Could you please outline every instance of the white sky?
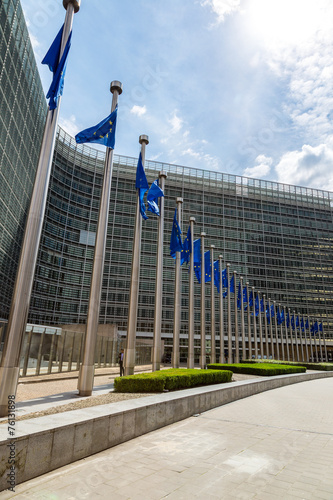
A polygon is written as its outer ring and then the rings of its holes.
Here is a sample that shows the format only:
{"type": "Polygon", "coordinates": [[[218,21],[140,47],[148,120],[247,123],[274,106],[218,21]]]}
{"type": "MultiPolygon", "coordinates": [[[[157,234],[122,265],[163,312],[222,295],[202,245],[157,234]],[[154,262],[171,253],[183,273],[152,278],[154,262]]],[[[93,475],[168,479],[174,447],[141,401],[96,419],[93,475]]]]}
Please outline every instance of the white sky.
{"type": "MultiPolygon", "coordinates": [[[[151,142],[147,148],[147,158],[194,167],[318,188],[333,191],[333,91],[333,2],[326,0],[125,0],[118,2],[107,0],[82,0],[80,12],[74,18],[72,46],[69,58],[59,123],[71,134],[96,124],[110,112],[111,98],[109,88],[111,80],[121,80],[124,94],[120,95],[115,153],[137,157],[139,152],[138,135],[148,134],[151,142]]],[[[45,91],[50,84],[51,74],[40,62],[64,20],[65,13],[61,0],[21,0],[26,17],[45,91]]]]}

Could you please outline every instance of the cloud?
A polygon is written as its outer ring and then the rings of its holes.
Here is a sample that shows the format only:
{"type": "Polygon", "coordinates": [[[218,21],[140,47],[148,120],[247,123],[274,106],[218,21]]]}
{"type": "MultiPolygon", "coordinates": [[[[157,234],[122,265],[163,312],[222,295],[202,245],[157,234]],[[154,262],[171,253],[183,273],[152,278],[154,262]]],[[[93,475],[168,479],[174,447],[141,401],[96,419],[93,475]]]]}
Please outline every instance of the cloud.
{"type": "Polygon", "coordinates": [[[177,133],[181,130],[183,122],[183,121],[179,116],[178,118],[177,113],[176,109],[173,113],[173,117],[167,121],[171,124],[171,126],[172,128],[170,132],[173,134],[177,133]]]}
{"type": "Polygon", "coordinates": [[[69,134],[73,137],[80,131],[76,123],[76,118],[73,114],[68,118],[59,118],[59,125],[69,134]]]}
{"type": "Polygon", "coordinates": [[[38,37],[34,36],[31,32],[29,33],[32,46],[35,52],[40,46],[40,43],[37,38],[38,37]]]}
{"type": "Polygon", "coordinates": [[[144,116],[142,115],[146,114],[147,110],[146,106],[133,105],[133,106],[130,111],[133,114],[139,116],[144,116]]]}
{"type": "Polygon", "coordinates": [[[226,16],[232,14],[232,13],[240,10],[240,6],[241,0],[203,0],[201,3],[202,7],[209,6],[213,12],[217,15],[217,19],[218,23],[224,22],[226,16]]]}
{"type": "Polygon", "coordinates": [[[242,175],[253,178],[260,178],[264,177],[269,174],[273,160],[273,159],[264,155],[258,155],[255,161],[258,164],[252,167],[247,167],[244,171],[242,175]]]}
{"type": "Polygon", "coordinates": [[[326,190],[333,191],[333,175],[332,171],[333,157],[333,147],[326,144],[320,144],[319,146],[313,147],[309,145],[303,145],[301,150],[292,151],[284,154],[275,169],[278,177],[278,181],[289,184],[293,184],[326,190]]]}

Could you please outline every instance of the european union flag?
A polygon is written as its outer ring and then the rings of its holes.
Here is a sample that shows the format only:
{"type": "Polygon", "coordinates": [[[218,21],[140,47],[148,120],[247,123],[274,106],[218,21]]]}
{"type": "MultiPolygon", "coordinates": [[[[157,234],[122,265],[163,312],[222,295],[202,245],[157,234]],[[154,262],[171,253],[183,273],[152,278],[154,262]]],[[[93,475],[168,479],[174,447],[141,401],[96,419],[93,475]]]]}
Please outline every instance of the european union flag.
{"type": "MultiPolygon", "coordinates": [[[[114,149],[115,143],[115,137],[117,116],[118,106],[114,111],[103,120],[95,126],[86,129],[77,134],[75,137],[77,143],[96,143],[104,145],[111,149],[114,149]]],[[[147,184],[147,190],[148,188],[148,182],[147,184]]],[[[142,165],[142,159],[141,162],[142,165]]]]}
{"type": "Polygon", "coordinates": [[[251,290],[249,297],[249,307],[253,307],[253,291],[251,290]]]}
{"type": "Polygon", "coordinates": [[[276,314],[277,324],[279,325],[283,324],[282,323],[280,312],[279,307],[277,307],[276,314]]]}
{"type": "Polygon", "coordinates": [[[266,307],[266,311],[265,309],[267,321],[268,326],[270,323],[270,312],[269,305],[267,302],[266,307]]]}
{"type": "Polygon", "coordinates": [[[321,322],[319,325],[319,331],[322,332],[323,332],[323,326],[321,322]]]}
{"type": "Polygon", "coordinates": [[[291,318],[291,326],[293,330],[295,330],[295,326],[294,315],[292,315],[291,318]]]}
{"type": "Polygon", "coordinates": [[[177,220],[177,209],[176,207],[174,216],[172,229],[170,243],[170,253],[171,257],[176,258],[176,251],[181,252],[183,249],[183,244],[181,238],[182,231],[181,230],[177,220]]]}
{"type": "Polygon", "coordinates": [[[183,263],[188,263],[190,259],[191,247],[191,230],[190,225],[188,229],[187,235],[183,243],[183,249],[181,253],[181,265],[183,265],[183,263]]]}
{"type": "Polygon", "coordinates": [[[282,324],[285,320],[285,318],[284,309],[282,307],[280,314],[281,322],[282,324]]]}
{"type": "Polygon", "coordinates": [[[290,322],[289,311],[287,314],[286,325],[288,329],[290,325],[290,322]]]}
{"type": "Polygon", "coordinates": [[[223,294],[223,297],[226,297],[228,293],[228,285],[227,269],[224,269],[222,273],[222,286],[227,289],[223,294]]]}
{"type": "Polygon", "coordinates": [[[319,329],[318,325],[318,321],[316,321],[313,326],[313,330],[314,334],[317,333],[318,333],[319,329]]]}
{"type": "Polygon", "coordinates": [[[299,317],[297,314],[296,319],[296,327],[299,327],[300,326],[299,317]]]}
{"type": "Polygon", "coordinates": [[[193,258],[194,262],[194,271],[196,276],[199,283],[201,282],[201,239],[196,239],[193,244],[194,250],[194,254],[193,258]]]}
{"type": "Polygon", "coordinates": [[[258,294],[255,299],[255,315],[258,316],[259,314],[259,299],[258,294]]]}
{"type": "Polygon", "coordinates": [[[67,63],[68,54],[70,49],[71,43],[72,32],[70,32],[62,57],[60,58],[61,45],[63,30],[63,25],[62,27],[54,40],[50,48],[42,61],[42,64],[47,64],[50,70],[53,74],[53,79],[46,97],[49,101],[49,108],[52,110],[57,108],[59,97],[63,94],[64,80],[67,63]]]}
{"type": "Polygon", "coordinates": [[[230,291],[231,293],[235,293],[235,282],[234,275],[233,275],[230,281],[230,291]]]}
{"type": "Polygon", "coordinates": [[[219,294],[220,291],[220,277],[219,264],[219,260],[218,260],[214,262],[214,284],[216,287],[219,294]]]}
{"type": "Polygon", "coordinates": [[[145,192],[149,189],[148,183],[143,166],[142,161],[142,156],[140,151],[137,168],[136,175],[136,184],[135,186],[138,191],[139,197],[140,207],[140,211],[141,215],[144,220],[147,220],[148,218],[146,214],[146,208],[143,200],[145,192]]]}
{"type": "Polygon", "coordinates": [[[237,302],[237,307],[240,311],[241,307],[241,285],[239,281],[238,291],[237,302]]]}
{"type": "Polygon", "coordinates": [[[243,289],[243,303],[245,304],[244,309],[245,310],[247,310],[248,296],[247,290],[247,286],[246,285],[243,289]]]}
{"type": "Polygon", "coordinates": [[[305,328],[308,329],[309,329],[309,322],[307,318],[305,325],[305,328]]]}
{"type": "Polygon", "coordinates": [[[263,297],[260,302],[260,312],[264,312],[265,310],[264,306],[264,302],[263,297]]]}
{"type": "Polygon", "coordinates": [[[157,215],[157,216],[161,216],[160,215],[158,204],[158,198],[160,197],[164,197],[164,195],[163,190],[159,187],[158,182],[158,180],[155,180],[152,184],[147,194],[147,198],[148,210],[157,215]]]}
{"type": "Polygon", "coordinates": [[[304,319],[302,316],[301,321],[301,329],[304,333],[304,319]]]}
{"type": "Polygon", "coordinates": [[[271,318],[275,317],[275,311],[274,304],[272,304],[271,307],[271,318]]]}
{"type": "Polygon", "coordinates": [[[212,271],[211,267],[210,250],[209,250],[204,253],[205,262],[205,283],[211,281],[212,271]]]}

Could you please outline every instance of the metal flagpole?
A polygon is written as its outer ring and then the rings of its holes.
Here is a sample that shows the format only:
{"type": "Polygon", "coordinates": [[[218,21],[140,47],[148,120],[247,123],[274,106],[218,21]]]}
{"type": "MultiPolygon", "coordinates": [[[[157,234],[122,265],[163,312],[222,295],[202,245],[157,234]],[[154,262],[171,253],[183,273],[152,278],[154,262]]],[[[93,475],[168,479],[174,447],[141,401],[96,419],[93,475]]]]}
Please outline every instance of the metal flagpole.
{"type": "Polygon", "coordinates": [[[245,335],[245,331],[244,312],[243,291],[243,278],[244,277],[240,276],[240,282],[241,302],[241,325],[242,345],[242,360],[246,359],[246,350],[245,335]]]}
{"type": "MultiPolygon", "coordinates": [[[[20,258],[11,305],[6,336],[0,370],[0,416],[6,416],[8,412],[8,396],[14,396],[16,392],[20,368],[20,355],[26,327],[35,270],[45,212],[48,189],[52,163],[61,96],[59,96],[57,107],[53,110],[48,109],[35,180],[28,213],[20,258]]],[[[80,10],[80,0],[63,0],[63,5],[66,10],[66,14],[63,31],[59,58],[60,62],[72,28],[74,14],[80,10]]]]}
{"type": "Polygon", "coordinates": [[[189,220],[190,224],[191,240],[190,267],[189,278],[189,314],[188,337],[188,353],[187,368],[194,368],[194,228],[195,218],[190,216],[189,220]]]}
{"type": "Polygon", "coordinates": [[[295,316],[295,311],[293,311],[293,318],[294,322],[295,336],[296,354],[296,361],[298,362],[300,361],[299,354],[299,350],[297,334],[297,330],[295,316]]]}
{"type": "Polygon", "coordinates": [[[220,286],[219,304],[220,308],[220,318],[219,316],[220,322],[220,357],[219,361],[220,363],[224,363],[225,361],[224,348],[224,321],[223,300],[223,289],[222,282],[223,278],[222,275],[223,269],[222,271],[223,256],[221,253],[219,256],[219,264],[220,286]]]}
{"type": "MultiPolygon", "coordinates": [[[[162,314],[163,277],[163,251],[164,217],[164,196],[160,196],[160,208],[159,206],[160,215],[158,221],[158,232],[157,247],[156,268],[155,293],[154,329],[153,340],[153,350],[152,371],[160,370],[161,356],[161,336],[162,314]]],[[[165,181],[168,175],[162,171],[159,174],[159,186],[164,193],[165,181]]]]}
{"type": "MultiPolygon", "coordinates": [[[[94,255],[88,310],[87,320],[82,363],[80,369],[78,381],[79,396],[91,396],[93,388],[95,360],[95,349],[99,320],[100,305],[104,265],[110,200],[113,162],[113,149],[107,147],[104,166],[104,173],[100,204],[98,221],[94,255]]],[[[118,103],[118,97],[122,92],[122,84],[118,81],[113,81],[110,86],[110,90],[113,95],[112,100],[111,113],[115,110],[118,103]]]]}
{"type": "Polygon", "coordinates": [[[237,272],[235,271],[233,272],[234,280],[234,291],[235,289],[234,298],[234,302],[235,312],[234,310],[235,316],[235,363],[239,363],[239,348],[238,319],[237,297],[237,291],[236,280],[237,272]]]}
{"type": "Polygon", "coordinates": [[[322,348],[321,335],[320,335],[318,319],[316,317],[316,321],[318,326],[318,337],[319,343],[320,359],[321,357],[320,362],[324,361],[323,360],[323,352],[322,348]]]}
{"type": "Polygon", "coordinates": [[[230,282],[230,264],[228,263],[226,264],[227,274],[227,300],[228,322],[228,362],[229,364],[233,362],[232,347],[232,340],[231,319],[231,313],[230,282]]]}
{"type": "MultiPolygon", "coordinates": [[[[303,362],[305,361],[304,350],[304,345],[302,331],[300,319],[299,314],[297,315],[299,323],[300,342],[301,360],[303,362]]],[[[295,326],[296,328],[296,325],[295,326]]]]}
{"type": "Polygon", "coordinates": [[[305,341],[306,357],[306,361],[309,362],[309,347],[308,342],[306,329],[304,320],[304,316],[303,315],[302,319],[304,327],[304,337],[305,341]]]}
{"type": "Polygon", "coordinates": [[[258,354],[257,335],[257,327],[256,323],[255,306],[255,287],[252,287],[253,299],[253,325],[254,341],[255,359],[258,359],[258,354]]]}
{"type": "Polygon", "coordinates": [[[200,365],[201,369],[205,369],[206,365],[206,331],[205,308],[205,259],[204,255],[205,251],[204,240],[206,233],[201,231],[201,285],[200,283],[201,289],[201,344],[200,361],[200,365]]]}
{"type": "MultiPolygon", "coordinates": [[[[319,360],[318,347],[318,345],[315,332],[313,332],[313,336],[315,352],[316,362],[320,361],[319,360]]],[[[314,319],[313,318],[312,323],[314,323],[314,319]]],[[[311,327],[310,329],[310,336],[311,334],[311,327]]]]}
{"type": "Polygon", "coordinates": [[[267,295],[263,294],[264,308],[264,313],[265,331],[265,343],[266,345],[265,348],[266,357],[268,360],[269,356],[268,337],[268,331],[267,316],[266,309],[267,305],[266,300],[266,296],[267,295]]]}
{"type": "Polygon", "coordinates": [[[287,322],[286,308],[287,307],[283,306],[285,322],[285,328],[286,342],[286,346],[287,360],[290,361],[290,351],[289,347],[290,347],[288,331],[287,322]]]}
{"type": "MultiPolygon", "coordinates": [[[[280,324],[280,328],[281,346],[281,355],[283,362],[286,359],[284,353],[284,340],[283,335],[282,320],[280,324]]],[[[280,319],[281,321],[281,304],[279,304],[278,307],[279,307],[280,319]]]]}
{"type": "Polygon", "coordinates": [[[276,350],[276,354],[277,358],[275,359],[280,359],[279,348],[278,330],[277,325],[277,318],[276,305],[276,301],[273,301],[274,313],[275,332],[275,340],[276,344],[275,346],[276,350]]]}
{"type": "MultiPolygon", "coordinates": [[[[327,348],[326,343],[324,330],[322,330],[322,334],[324,347],[325,355],[325,362],[328,362],[327,348]]],[[[322,325],[322,322],[321,323],[322,325]]]]}
{"type": "Polygon", "coordinates": [[[214,251],[215,245],[210,245],[210,250],[211,272],[211,363],[216,363],[216,342],[215,321],[215,301],[214,278],[214,251]]]}
{"type": "MultiPolygon", "coordinates": [[[[137,326],[138,298],[139,290],[140,266],[141,240],[142,217],[140,211],[140,207],[139,190],[137,190],[137,199],[135,221],[133,245],[130,290],[129,299],[128,320],[127,335],[124,362],[124,371],[125,375],[134,375],[135,359],[136,330],[137,326]]],[[[146,147],[149,143],[149,139],[147,135],[140,135],[139,140],[141,147],[142,164],[144,168],[146,147]]]]}
{"type": "Polygon", "coordinates": [[[291,355],[292,361],[295,361],[295,356],[294,341],[292,329],[291,314],[290,308],[288,308],[289,322],[289,329],[291,344],[291,355]]]}
{"type": "Polygon", "coordinates": [[[261,302],[260,291],[257,292],[259,304],[259,329],[260,347],[260,352],[261,358],[262,360],[264,356],[263,349],[263,343],[262,326],[261,307],[261,302]]]}
{"type": "Polygon", "coordinates": [[[246,282],[248,298],[247,316],[248,332],[248,359],[252,360],[252,351],[251,332],[251,316],[249,300],[250,296],[249,282],[246,282]]]}
{"type": "MultiPolygon", "coordinates": [[[[179,340],[180,336],[181,314],[181,252],[176,252],[175,267],[175,293],[174,312],[173,343],[172,364],[173,368],[179,368],[179,362],[180,358],[179,353],[179,340]]],[[[182,216],[181,212],[182,208],[183,198],[177,196],[176,200],[177,206],[177,221],[181,229],[181,224],[182,216]]]]}
{"type": "Polygon", "coordinates": [[[270,327],[270,331],[271,349],[271,353],[272,359],[275,359],[274,351],[274,347],[273,330],[272,320],[271,309],[271,301],[269,297],[268,300],[269,311],[270,327]]]}
{"type": "Polygon", "coordinates": [[[309,361],[314,361],[314,348],[312,342],[312,337],[311,333],[310,320],[309,316],[307,316],[308,328],[309,337],[310,341],[310,356],[309,361]]]}

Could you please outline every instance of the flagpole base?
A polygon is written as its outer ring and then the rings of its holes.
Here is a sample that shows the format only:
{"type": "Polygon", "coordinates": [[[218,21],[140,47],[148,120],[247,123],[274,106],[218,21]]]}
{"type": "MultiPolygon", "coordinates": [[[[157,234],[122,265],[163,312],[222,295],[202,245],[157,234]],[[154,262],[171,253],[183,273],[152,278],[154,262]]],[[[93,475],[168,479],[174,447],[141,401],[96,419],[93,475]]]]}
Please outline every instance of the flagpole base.
{"type": "Polygon", "coordinates": [[[0,367],[0,417],[4,417],[8,415],[9,411],[9,401],[15,402],[15,398],[17,387],[18,380],[19,376],[19,367],[0,367]]]}
{"type": "Polygon", "coordinates": [[[84,365],[82,364],[80,368],[78,383],[78,385],[79,395],[84,397],[89,396],[91,396],[93,388],[94,376],[94,369],[95,369],[94,365],[84,365]]]}
{"type": "Polygon", "coordinates": [[[124,365],[124,374],[125,376],[132,375],[134,374],[135,362],[135,349],[133,349],[127,348],[126,350],[125,348],[124,365]]]}

